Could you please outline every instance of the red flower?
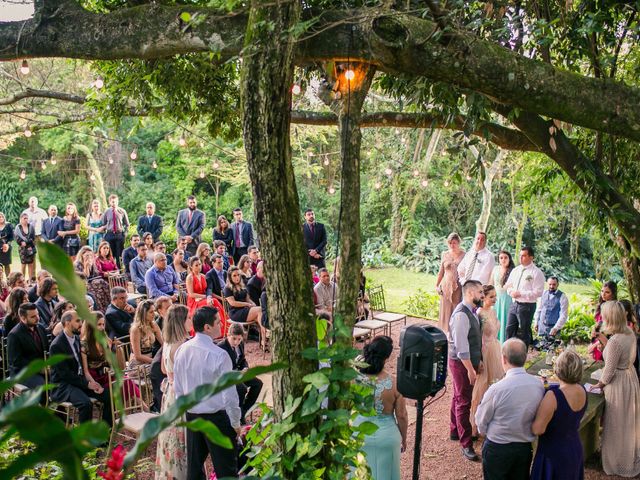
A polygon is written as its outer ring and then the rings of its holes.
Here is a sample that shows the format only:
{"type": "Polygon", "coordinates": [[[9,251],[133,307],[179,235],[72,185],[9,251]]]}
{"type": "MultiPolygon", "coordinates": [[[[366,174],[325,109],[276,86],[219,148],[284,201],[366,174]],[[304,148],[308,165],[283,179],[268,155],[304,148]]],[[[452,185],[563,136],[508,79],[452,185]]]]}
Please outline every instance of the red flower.
{"type": "Polygon", "coordinates": [[[122,445],[117,445],[113,450],[110,457],[106,463],[107,468],[107,472],[98,472],[98,475],[105,480],[121,480],[124,478],[123,465],[126,451],[122,445]]]}

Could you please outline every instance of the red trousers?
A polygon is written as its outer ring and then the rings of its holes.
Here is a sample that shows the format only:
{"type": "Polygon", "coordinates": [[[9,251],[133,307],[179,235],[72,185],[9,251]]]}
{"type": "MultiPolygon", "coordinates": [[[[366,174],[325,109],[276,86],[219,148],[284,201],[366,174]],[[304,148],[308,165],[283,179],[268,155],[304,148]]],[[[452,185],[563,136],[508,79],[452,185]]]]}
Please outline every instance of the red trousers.
{"type": "Polygon", "coordinates": [[[467,369],[460,360],[454,360],[450,358],[448,362],[449,371],[452,378],[453,388],[453,394],[450,412],[450,430],[451,434],[457,434],[460,439],[460,443],[464,448],[472,446],[472,427],[470,421],[470,415],[473,387],[470,383],[468,377],[467,369]]]}

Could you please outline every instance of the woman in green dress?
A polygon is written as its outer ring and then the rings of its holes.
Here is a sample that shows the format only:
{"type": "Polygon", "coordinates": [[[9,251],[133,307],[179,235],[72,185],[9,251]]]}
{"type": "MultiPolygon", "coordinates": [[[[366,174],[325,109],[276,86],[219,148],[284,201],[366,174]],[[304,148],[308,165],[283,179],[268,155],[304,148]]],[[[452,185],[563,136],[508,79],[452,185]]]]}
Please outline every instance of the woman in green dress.
{"type": "Polygon", "coordinates": [[[103,233],[106,227],[102,225],[102,219],[101,221],[102,214],[99,201],[96,199],[92,201],[90,212],[87,214],[86,221],[87,228],[89,232],[88,239],[88,244],[92,249],[94,253],[97,252],[99,245],[103,238],[103,233]]]}
{"type": "Polygon", "coordinates": [[[493,270],[491,278],[491,283],[495,288],[497,300],[494,307],[500,326],[498,337],[501,344],[506,340],[506,329],[508,314],[512,301],[511,297],[503,287],[507,280],[511,272],[515,267],[511,254],[505,250],[501,250],[498,255],[498,264],[493,270]]]}

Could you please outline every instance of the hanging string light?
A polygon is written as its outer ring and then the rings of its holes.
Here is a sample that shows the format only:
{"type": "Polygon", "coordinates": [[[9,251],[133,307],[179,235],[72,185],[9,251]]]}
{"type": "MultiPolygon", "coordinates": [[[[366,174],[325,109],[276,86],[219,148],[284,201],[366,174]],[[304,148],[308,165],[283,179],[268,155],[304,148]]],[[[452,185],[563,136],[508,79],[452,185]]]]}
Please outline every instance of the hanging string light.
{"type": "Polygon", "coordinates": [[[108,163],[111,165],[115,164],[114,163],[113,157],[112,156],[108,156],[108,163]]]}
{"type": "Polygon", "coordinates": [[[155,160],[151,163],[153,164],[151,165],[153,169],[157,169],[158,166],[156,161],[155,160]]]}
{"type": "Polygon", "coordinates": [[[185,147],[187,143],[186,138],[185,139],[184,135],[181,135],[178,141],[179,146],[181,147],[185,147]]]}
{"type": "Polygon", "coordinates": [[[130,154],[131,161],[132,160],[136,160],[138,156],[137,151],[137,149],[134,149],[130,154]]]}
{"type": "Polygon", "coordinates": [[[294,95],[298,95],[301,93],[301,89],[300,85],[296,84],[295,83],[292,87],[292,94],[294,95]]]}
{"type": "Polygon", "coordinates": [[[41,164],[41,168],[43,171],[46,170],[47,166],[46,165],[46,161],[42,161],[41,164]]]}
{"type": "Polygon", "coordinates": [[[381,182],[377,181],[379,182],[376,182],[374,186],[376,190],[379,190],[380,189],[382,185],[381,186],[381,182]]]}
{"type": "Polygon", "coordinates": [[[214,169],[218,169],[220,166],[220,164],[216,161],[214,161],[214,163],[212,165],[214,169]]]}
{"type": "Polygon", "coordinates": [[[423,179],[421,182],[422,187],[427,187],[428,185],[428,181],[427,179],[423,179]]]}
{"type": "Polygon", "coordinates": [[[419,170],[415,169],[414,168],[413,172],[412,172],[414,177],[418,177],[420,173],[419,170]]]}
{"type": "Polygon", "coordinates": [[[132,177],[136,175],[136,173],[133,167],[134,166],[131,166],[130,170],[129,174],[130,172],[130,176],[132,176],[132,177]]]}
{"type": "Polygon", "coordinates": [[[57,159],[53,158],[50,161],[52,165],[56,165],[57,163],[57,159]]]}
{"type": "Polygon", "coordinates": [[[30,69],[27,60],[25,60],[27,59],[23,60],[20,69],[20,73],[24,75],[28,75],[30,73],[30,69]]]}
{"type": "Polygon", "coordinates": [[[21,180],[25,180],[26,176],[26,171],[23,169],[20,174],[19,177],[21,180]]]}
{"type": "Polygon", "coordinates": [[[391,176],[393,174],[393,170],[389,167],[387,167],[384,171],[384,172],[387,176],[391,176]]]}
{"type": "Polygon", "coordinates": [[[24,131],[24,133],[25,137],[30,138],[33,134],[33,133],[28,126],[27,126],[24,131]]]}
{"type": "Polygon", "coordinates": [[[94,182],[95,182],[96,178],[96,175],[93,173],[91,173],[90,178],[91,181],[94,182]]]}
{"type": "Polygon", "coordinates": [[[336,190],[333,186],[328,189],[329,194],[335,194],[336,190]]]}
{"type": "Polygon", "coordinates": [[[200,172],[199,177],[200,175],[200,178],[204,179],[205,177],[205,173],[204,169],[201,169],[200,172]]]}
{"type": "Polygon", "coordinates": [[[103,79],[99,76],[97,78],[94,83],[94,87],[97,89],[101,89],[104,87],[104,83],[103,79]]]}
{"type": "Polygon", "coordinates": [[[466,176],[466,180],[469,181],[472,179],[471,175],[467,174],[466,176]]]}
{"type": "Polygon", "coordinates": [[[353,69],[350,68],[346,70],[345,74],[345,78],[350,81],[354,79],[355,77],[355,73],[353,69]]]}
{"type": "Polygon", "coordinates": [[[323,163],[326,167],[327,166],[330,164],[329,156],[327,155],[326,155],[325,156],[323,163]]]}
{"type": "Polygon", "coordinates": [[[449,181],[447,180],[444,181],[444,186],[447,187],[449,186],[449,181]]]}

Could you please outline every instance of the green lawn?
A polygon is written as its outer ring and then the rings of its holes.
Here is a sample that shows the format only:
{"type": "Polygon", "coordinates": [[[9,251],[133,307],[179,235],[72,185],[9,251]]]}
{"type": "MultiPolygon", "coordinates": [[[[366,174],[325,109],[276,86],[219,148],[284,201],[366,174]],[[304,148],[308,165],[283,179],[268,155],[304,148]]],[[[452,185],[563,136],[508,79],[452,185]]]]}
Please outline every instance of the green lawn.
{"type": "MultiPolygon", "coordinates": [[[[429,293],[435,293],[435,286],[436,276],[423,273],[419,273],[398,268],[384,268],[380,269],[366,269],[367,286],[378,285],[382,284],[384,288],[387,310],[391,311],[404,313],[405,308],[402,303],[409,297],[415,294],[420,289],[429,293]]],[[[570,296],[571,294],[588,295],[590,288],[588,285],[567,284],[561,284],[560,289],[570,296]]]]}

